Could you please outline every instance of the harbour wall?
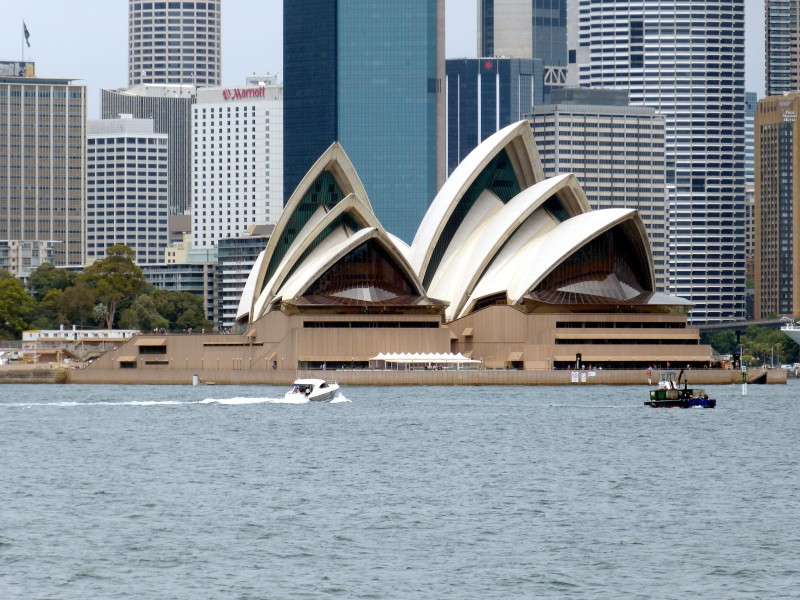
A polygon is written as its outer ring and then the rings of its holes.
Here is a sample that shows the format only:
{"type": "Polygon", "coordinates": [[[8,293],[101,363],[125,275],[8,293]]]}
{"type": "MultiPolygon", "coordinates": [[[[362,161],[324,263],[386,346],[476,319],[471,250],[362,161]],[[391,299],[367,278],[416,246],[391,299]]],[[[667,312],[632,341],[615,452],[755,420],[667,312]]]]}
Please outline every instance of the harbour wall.
{"type": "MultiPolygon", "coordinates": [[[[190,385],[195,375],[205,384],[262,385],[288,385],[297,378],[336,379],[340,384],[349,386],[492,385],[649,385],[645,370],[556,371],[552,370],[307,370],[248,370],[212,369],[197,371],[168,368],[160,369],[90,369],[66,370],[66,383],[93,384],[131,384],[190,385]]],[[[689,386],[741,384],[742,380],[740,370],[704,369],[685,372],[689,386]]],[[[779,369],[750,369],[747,379],[749,383],[786,384],[787,371],[779,369]]],[[[657,373],[653,372],[650,385],[657,385],[657,373]]]]}

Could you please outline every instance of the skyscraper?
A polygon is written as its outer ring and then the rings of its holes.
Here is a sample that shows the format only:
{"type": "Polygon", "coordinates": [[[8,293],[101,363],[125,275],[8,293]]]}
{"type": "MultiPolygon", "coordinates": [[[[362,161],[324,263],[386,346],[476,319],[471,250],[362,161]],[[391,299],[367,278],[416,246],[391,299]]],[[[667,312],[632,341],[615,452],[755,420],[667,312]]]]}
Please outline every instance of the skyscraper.
{"type": "Polygon", "coordinates": [[[106,119],[114,119],[120,114],[129,114],[138,119],[153,119],[155,133],[166,133],[168,137],[168,174],[169,180],[168,201],[169,215],[183,215],[191,209],[191,109],[196,100],[196,87],[189,85],[168,85],[142,84],[129,89],[117,90],[101,89],[101,118],[106,119]]]}
{"type": "Polygon", "coordinates": [[[225,238],[243,236],[249,227],[277,221],[283,206],[283,114],[282,87],[274,77],[249,77],[246,86],[230,88],[207,88],[198,90],[197,104],[193,106],[192,248],[210,248],[225,238]]]}
{"type": "Polygon", "coordinates": [[[755,224],[755,318],[765,318],[772,315],[794,316],[800,313],[800,239],[800,186],[798,180],[800,173],[800,123],[797,116],[800,111],[800,92],[765,98],[759,102],[756,117],[756,175],[754,216],[755,224]]]}
{"type": "Polygon", "coordinates": [[[566,83],[568,58],[567,45],[567,0],[480,0],[478,14],[478,55],[486,57],[504,57],[541,59],[544,66],[544,93],[545,101],[549,101],[549,89],[563,87],[566,83]]]}
{"type": "Polygon", "coordinates": [[[488,57],[478,58],[450,59],[446,61],[447,87],[447,167],[449,175],[468,154],[481,142],[500,129],[523,118],[533,105],[542,103],[542,60],[488,57]]]}
{"type": "Polygon", "coordinates": [[[798,35],[800,35],[800,0],[765,0],[766,31],[765,36],[765,60],[766,64],[765,81],[766,96],[771,96],[800,90],[800,44],[798,44],[798,35]]]}
{"type": "Polygon", "coordinates": [[[118,244],[125,244],[134,250],[137,264],[163,263],[163,254],[168,238],[168,177],[168,135],[154,133],[152,119],[132,119],[128,114],[116,119],[93,120],[88,122],[87,195],[87,259],[92,261],[104,258],[109,247],[118,244]]]}
{"type": "Polygon", "coordinates": [[[692,300],[696,307],[690,317],[694,323],[736,321],[744,318],[744,228],[745,212],[744,183],[745,108],[744,81],[744,0],[702,0],[689,6],[682,0],[661,0],[657,2],[581,0],[579,20],[581,27],[579,77],[581,86],[629,89],[631,103],[653,107],[666,118],[666,174],[670,214],[670,259],[669,292],[692,300]]]}
{"type": "Polygon", "coordinates": [[[18,75],[0,75],[0,202],[0,240],[53,243],[53,264],[60,266],[79,266],[85,263],[85,225],[84,196],[86,188],[86,86],[73,84],[69,79],[35,77],[33,63],[14,63],[10,71],[18,75]]]}
{"type": "Polygon", "coordinates": [[[746,92],[745,97],[745,182],[746,188],[752,189],[754,185],[755,172],[754,167],[755,129],[755,118],[758,101],[757,93],[753,92],[746,92]]]}
{"type": "Polygon", "coordinates": [[[221,85],[221,0],[156,2],[136,0],[129,0],[129,19],[128,86],[146,83],[167,84],[221,85]]]}
{"type": "Polygon", "coordinates": [[[284,195],[287,200],[308,170],[331,143],[339,141],[359,172],[379,219],[387,229],[410,242],[429,204],[445,177],[444,28],[444,0],[409,0],[401,3],[372,0],[352,0],[344,1],[288,0],[284,2],[284,195]]]}

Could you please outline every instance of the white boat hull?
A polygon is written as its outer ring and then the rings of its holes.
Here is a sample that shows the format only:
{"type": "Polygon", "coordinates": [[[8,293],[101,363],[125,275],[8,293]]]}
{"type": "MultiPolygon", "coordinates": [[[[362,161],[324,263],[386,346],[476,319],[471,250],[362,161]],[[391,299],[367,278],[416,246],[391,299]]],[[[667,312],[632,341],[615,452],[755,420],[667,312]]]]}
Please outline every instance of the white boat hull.
{"type": "Polygon", "coordinates": [[[285,394],[285,399],[292,401],[301,401],[305,400],[313,402],[330,402],[335,398],[339,391],[339,385],[334,382],[329,382],[322,380],[308,379],[294,381],[293,389],[285,394]]]}

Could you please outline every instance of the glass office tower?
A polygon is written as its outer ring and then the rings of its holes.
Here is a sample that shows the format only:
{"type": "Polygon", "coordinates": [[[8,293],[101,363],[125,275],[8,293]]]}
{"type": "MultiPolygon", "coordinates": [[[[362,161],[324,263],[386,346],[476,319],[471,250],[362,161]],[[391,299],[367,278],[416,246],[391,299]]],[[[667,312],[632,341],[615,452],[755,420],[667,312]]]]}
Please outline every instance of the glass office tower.
{"type": "Polygon", "coordinates": [[[446,60],[447,114],[447,169],[449,175],[467,155],[489,136],[506,126],[522,119],[534,106],[543,103],[542,86],[543,76],[541,60],[506,58],[463,58],[446,60]]]}
{"type": "Polygon", "coordinates": [[[480,0],[478,10],[478,56],[489,57],[531,58],[542,60],[544,68],[544,82],[543,95],[546,102],[550,101],[550,92],[566,85],[568,60],[567,43],[567,0],[480,0]]]}
{"type": "Polygon", "coordinates": [[[444,0],[410,0],[400,3],[371,0],[334,0],[324,3],[311,0],[292,0],[284,3],[284,195],[287,200],[309,168],[332,142],[340,141],[361,177],[377,216],[389,231],[410,243],[428,206],[444,178],[444,0]]]}

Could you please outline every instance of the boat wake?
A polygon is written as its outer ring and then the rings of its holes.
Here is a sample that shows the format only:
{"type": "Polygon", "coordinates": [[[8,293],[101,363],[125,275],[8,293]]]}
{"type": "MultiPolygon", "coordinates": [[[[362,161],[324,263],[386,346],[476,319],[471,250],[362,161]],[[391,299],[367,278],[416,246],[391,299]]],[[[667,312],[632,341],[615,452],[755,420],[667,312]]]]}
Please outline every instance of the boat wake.
{"type": "MultiPolygon", "coordinates": [[[[167,407],[197,405],[218,405],[237,406],[267,404],[310,404],[308,398],[298,395],[294,397],[245,397],[223,398],[209,398],[198,401],[165,400],[161,401],[94,401],[82,402],[72,401],[0,403],[0,407],[18,408],[51,407],[71,408],[104,406],[113,407],[167,407]]],[[[349,402],[351,401],[338,393],[329,403],[338,403],[349,402]]]]}
{"type": "Polygon", "coordinates": [[[234,398],[210,398],[200,401],[199,404],[236,405],[272,404],[305,404],[310,401],[306,398],[302,397],[294,398],[286,398],[282,397],[274,398],[260,398],[236,397],[234,398]]]}
{"type": "Polygon", "coordinates": [[[34,407],[78,407],[101,406],[177,406],[191,404],[197,404],[197,402],[185,401],[128,401],[124,402],[112,401],[81,402],[71,401],[63,401],[61,402],[32,402],[2,403],[0,406],[9,407],[25,408],[34,407]]]}

